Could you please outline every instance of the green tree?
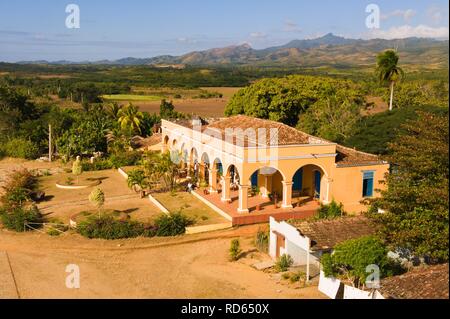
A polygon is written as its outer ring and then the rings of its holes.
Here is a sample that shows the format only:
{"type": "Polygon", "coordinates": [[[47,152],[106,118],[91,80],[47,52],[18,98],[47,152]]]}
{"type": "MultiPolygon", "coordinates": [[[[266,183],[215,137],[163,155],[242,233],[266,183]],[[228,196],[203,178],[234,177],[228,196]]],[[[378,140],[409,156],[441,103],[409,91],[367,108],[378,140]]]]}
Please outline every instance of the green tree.
{"type": "Polygon", "coordinates": [[[100,217],[100,212],[102,207],[103,207],[105,200],[105,195],[102,189],[98,187],[97,187],[90,193],[89,198],[89,200],[97,209],[100,217]]]}
{"type": "Polygon", "coordinates": [[[136,169],[129,172],[128,175],[127,181],[128,187],[136,191],[136,186],[138,186],[140,190],[141,196],[142,197],[144,189],[147,187],[148,183],[147,177],[146,176],[144,170],[140,169],[136,169]]]}
{"type": "Polygon", "coordinates": [[[108,116],[114,121],[118,121],[118,120],[120,117],[120,112],[122,108],[122,106],[115,102],[108,106],[107,111],[108,116]]]}
{"type": "Polygon", "coordinates": [[[381,234],[386,242],[394,248],[399,247],[407,248],[413,253],[420,256],[428,257],[433,261],[448,261],[449,243],[448,239],[449,231],[449,199],[448,195],[449,169],[449,144],[448,111],[444,117],[420,111],[418,120],[411,121],[404,125],[405,132],[390,144],[391,155],[387,158],[393,165],[391,172],[386,178],[387,188],[381,192],[382,197],[371,201],[374,208],[382,208],[387,212],[383,214],[375,214],[374,218],[382,224],[381,234]]]}
{"type": "Polygon", "coordinates": [[[364,287],[368,274],[366,271],[367,266],[372,265],[376,265],[380,268],[380,277],[393,274],[390,265],[387,255],[388,251],[386,247],[379,238],[372,236],[366,236],[358,239],[347,240],[335,246],[332,254],[324,254],[321,259],[321,262],[325,276],[329,277],[332,276],[348,279],[355,287],[364,287]]]}
{"type": "Polygon", "coordinates": [[[354,130],[356,125],[361,118],[361,106],[349,100],[345,97],[341,97],[334,95],[331,96],[320,100],[308,108],[308,109],[300,118],[297,128],[312,135],[321,137],[339,143],[350,137],[354,130]]]}
{"type": "Polygon", "coordinates": [[[393,107],[394,88],[395,82],[401,80],[404,76],[404,71],[398,65],[399,60],[399,56],[396,51],[392,50],[387,50],[377,55],[377,63],[376,72],[380,83],[388,82],[390,86],[390,97],[389,110],[392,111],[393,107]]]}
{"type": "Polygon", "coordinates": [[[79,177],[83,172],[83,167],[81,161],[79,157],[78,156],[74,162],[73,161],[72,168],[72,174],[76,176],[77,178],[77,185],[79,182],[79,177]]]}
{"type": "Polygon", "coordinates": [[[160,117],[164,119],[167,119],[172,118],[175,110],[175,108],[172,102],[173,101],[166,101],[164,98],[162,101],[161,99],[160,110],[160,117]]]}
{"type": "Polygon", "coordinates": [[[118,113],[119,117],[118,122],[120,126],[123,130],[128,130],[132,132],[133,133],[141,133],[141,122],[143,118],[143,114],[139,111],[138,107],[130,103],[129,105],[121,109],[118,113]]]}
{"type": "Polygon", "coordinates": [[[278,121],[288,125],[295,126],[299,120],[299,116],[315,104],[321,101],[326,101],[329,96],[345,96],[351,104],[362,106],[364,100],[359,86],[350,81],[319,77],[294,75],[283,78],[275,78],[263,79],[239,91],[232,97],[225,110],[225,115],[229,116],[241,114],[269,120],[278,121]]]}

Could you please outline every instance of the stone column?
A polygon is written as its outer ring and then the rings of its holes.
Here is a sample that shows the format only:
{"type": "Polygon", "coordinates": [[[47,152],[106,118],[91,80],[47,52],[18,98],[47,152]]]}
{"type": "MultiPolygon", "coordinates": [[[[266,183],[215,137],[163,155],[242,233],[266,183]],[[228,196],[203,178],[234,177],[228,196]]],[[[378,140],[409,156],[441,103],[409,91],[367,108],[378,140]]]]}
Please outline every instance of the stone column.
{"type": "Polygon", "coordinates": [[[249,212],[248,205],[248,191],[250,187],[249,185],[239,185],[239,203],[238,212],[241,213],[247,213],[249,212]]]}
{"type": "Polygon", "coordinates": [[[261,187],[261,196],[262,198],[266,198],[270,197],[268,195],[268,181],[269,177],[266,175],[259,175],[264,177],[264,185],[265,186],[261,187]]]}
{"type": "Polygon", "coordinates": [[[222,194],[221,199],[223,202],[227,202],[231,201],[230,194],[231,177],[225,176],[223,176],[221,181],[222,183],[222,194]]]}
{"type": "Polygon", "coordinates": [[[215,168],[211,168],[213,169],[209,169],[209,177],[210,193],[217,193],[217,169],[215,168]]]}
{"type": "Polygon", "coordinates": [[[332,201],[329,199],[333,197],[330,196],[331,189],[331,185],[333,181],[333,179],[329,178],[325,178],[326,184],[326,193],[323,202],[324,204],[328,204],[332,201]]]}
{"type": "Polygon", "coordinates": [[[292,203],[292,190],[293,182],[287,182],[283,181],[282,183],[283,187],[283,197],[282,208],[289,209],[289,208],[293,208],[292,203]]]}

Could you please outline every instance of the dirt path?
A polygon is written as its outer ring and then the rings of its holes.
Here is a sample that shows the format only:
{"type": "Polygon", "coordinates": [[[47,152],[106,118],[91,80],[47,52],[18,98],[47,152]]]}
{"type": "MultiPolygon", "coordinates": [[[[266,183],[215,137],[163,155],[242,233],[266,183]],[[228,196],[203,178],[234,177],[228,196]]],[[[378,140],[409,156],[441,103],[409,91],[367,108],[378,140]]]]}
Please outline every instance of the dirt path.
{"type": "MultiPolygon", "coordinates": [[[[248,264],[253,262],[252,257],[257,261],[260,256],[251,253],[241,261],[232,263],[227,260],[227,253],[231,238],[241,236],[244,252],[253,250],[251,236],[256,230],[257,226],[252,226],[219,232],[170,238],[135,239],[116,241],[88,240],[75,234],[54,238],[38,233],[18,234],[0,230],[0,251],[7,251],[21,298],[323,298],[315,286],[298,290],[279,283],[276,276],[255,270],[248,264]],[[81,289],[68,289],[65,285],[66,275],[65,269],[68,264],[75,264],[80,267],[81,281],[81,289]]],[[[0,290],[0,297],[7,292],[0,290]]]]}

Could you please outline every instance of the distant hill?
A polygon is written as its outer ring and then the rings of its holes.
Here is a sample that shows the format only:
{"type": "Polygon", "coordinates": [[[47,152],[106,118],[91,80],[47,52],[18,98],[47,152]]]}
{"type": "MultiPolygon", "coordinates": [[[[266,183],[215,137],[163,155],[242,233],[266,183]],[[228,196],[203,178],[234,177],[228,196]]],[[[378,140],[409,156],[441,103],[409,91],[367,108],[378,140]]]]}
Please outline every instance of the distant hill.
{"type": "Polygon", "coordinates": [[[375,55],[379,52],[386,49],[398,49],[404,64],[426,65],[433,68],[448,67],[449,42],[426,38],[411,38],[391,40],[379,39],[364,40],[360,39],[348,39],[330,34],[314,39],[294,40],[284,45],[258,50],[251,48],[248,44],[217,48],[201,51],[196,51],[180,56],[167,55],[141,59],[129,57],[113,61],[106,60],[91,62],[81,62],[59,61],[54,62],[42,61],[24,61],[18,63],[25,64],[53,64],[57,65],[72,64],[100,64],[123,65],[191,65],[209,66],[216,65],[298,65],[313,67],[326,65],[339,66],[356,66],[373,65],[375,55]]]}

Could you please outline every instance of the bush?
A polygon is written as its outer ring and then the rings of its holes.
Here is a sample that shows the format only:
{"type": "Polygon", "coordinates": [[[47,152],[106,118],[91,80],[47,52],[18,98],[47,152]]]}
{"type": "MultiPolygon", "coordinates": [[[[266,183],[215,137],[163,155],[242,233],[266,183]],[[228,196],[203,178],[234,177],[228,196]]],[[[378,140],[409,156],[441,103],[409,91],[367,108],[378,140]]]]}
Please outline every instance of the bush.
{"type": "Polygon", "coordinates": [[[233,239],[231,242],[229,252],[231,261],[235,261],[239,259],[239,255],[240,255],[242,251],[240,248],[240,243],[239,239],[233,239]]]}
{"type": "Polygon", "coordinates": [[[150,234],[146,229],[144,224],[134,221],[127,220],[123,221],[116,220],[112,215],[100,215],[102,216],[93,215],[88,217],[85,221],[80,222],[77,226],[77,231],[83,236],[91,239],[93,238],[97,238],[110,240],[128,238],[133,238],[150,234]]]}
{"type": "Polygon", "coordinates": [[[262,229],[258,229],[255,239],[255,245],[258,251],[262,252],[267,253],[269,244],[269,232],[266,230],[262,229]]]}
{"type": "Polygon", "coordinates": [[[291,256],[286,254],[283,254],[277,261],[275,265],[275,270],[278,272],[284,272],[288,270],[293,264],[293,260],[291,256]]]}
{"type": "Polygon", "coordinates": [[[82,164],[83,171],[97,171],[106,170],[114,168],[113,165],[109,159],[95,159],[93,164],[87,161],[83,161],[82,164]]]}
{"type": "Polygon", "coordinates": [[[25,202],[29,200],[32,192],[36,190],[37,186],[37,181],[36,177],[31,174],[31,172],[26,169],[15,171],[9,175],[6,183],[3,187],[4,193],[0,200],[4,206],[9,207],[18,207],[22,206],[25,202]]]}
{"type": "Polygon", "coordinates": [[[172,213],[168,215],[164,214],[159,217],[155,220],[155,225],[157,229],[156,234],[158,236],[164,237],[181,235],[186,232],[186,227],[190,226],[190,225],[194,224],[194,220],[186,216],[180,212],[172,213]]]}
{"type": "Polygon", "coordinates": [[[300,271],[297,272],[290,275],[289,279],[291,283],[300,282],[298,281],[305,282],[306,280],[306,274],[304,272],[300,271]]]}
{"type": "Polygon", "coordinates": [[[128,152],[113,154],[109,157],[109,160],[111,164],[112,168],[116,168],[117,169],[121,167],[128,166],[133,166],[138,164],[141,159],[141,153],[137,151],[132,151],[134,152],[128,152]]]}
{"type": "Polygon", "coordinates": [[[343,204],[341,203],[337,204],[334,200],[329,204],[327,205],[321,204],[321,205],[317,212],[317,218],[320,219],[333,219],[339,217],[345,216],[345,212],[343,208],[343,204]]]}
{"type": "MultiPolygon", "coordinates": [[[[7,229],[12,230],[18,232],[23,232],[29,230],[24,226],[29,223],[42,223],[42,216],[38,209],[34,207],[29,209],[23,208],[24,207],[19,207],[8,211],[6,210],[0,211],[0,215],[2,223],[7,229]]],[[[32,227],[37,228],[36,225],[32,227]]]]}
{"type": "Polygon", "coordinates": [[[9,140],[4,147],[4,153],[8,156],[16,158],[30,159],[34,159],[38,157],[39,153],[39,149],[37,145],[30,141],[23,138],[14,138],[9,140]]]}

